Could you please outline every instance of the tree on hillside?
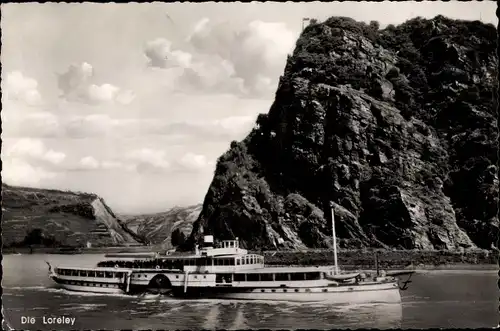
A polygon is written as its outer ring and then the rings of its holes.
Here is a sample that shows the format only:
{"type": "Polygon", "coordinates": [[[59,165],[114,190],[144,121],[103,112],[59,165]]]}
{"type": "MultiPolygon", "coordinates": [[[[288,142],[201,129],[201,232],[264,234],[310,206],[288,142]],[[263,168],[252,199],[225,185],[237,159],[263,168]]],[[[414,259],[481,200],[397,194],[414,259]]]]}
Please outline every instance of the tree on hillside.
{"type": "Polygon", "coordinates": [[[43,238],[42,230],[37,228],[33,229],[26,235],[24,239],[24,243],[28,245],[41,245],[43,242],[44,236],[43,238]]]}
{"type": "Polygon", "coordinates": [[[173,246],[179,246],[184,244],[186,240],[185,234],[178,228],[172,232],[171,238],[171,242],[173,246]]]}
{"type": "Polygon", "coordinates": [[[21,246],[29,247],[31,253],[33,248],[38,246],[51,247],[55,247],[60,245],[53,236],[43,234],[43,229],[35,228],[28,232],[21,244],[21,246]]]}

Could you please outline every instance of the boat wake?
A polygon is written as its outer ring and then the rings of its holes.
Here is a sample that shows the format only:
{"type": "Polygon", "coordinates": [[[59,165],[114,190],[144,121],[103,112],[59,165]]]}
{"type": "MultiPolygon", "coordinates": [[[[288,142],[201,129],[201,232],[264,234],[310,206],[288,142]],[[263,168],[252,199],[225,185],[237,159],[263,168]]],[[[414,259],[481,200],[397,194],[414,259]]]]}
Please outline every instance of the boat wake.
{"type": "Polygon", "coordinates": [[[47,287],[43,286],[19,286],[9,287],[3,286],[3,289],[6,290],[40,290],[47,289],[47,287]]]}
{"type": "Polygon", "coordinates": [[[26,291],[36,291],[52,293],[58,293],[71,296],[76,296],[81,297],[85,296],[94,297],[115,297],[134,298],[134,296],[129,295],[125,294],[105,293],[86,292],[72,291],[61,288],[48,287],[40,286],[25,286],[23,287],[4,287],[3,290],[26,291]]]}
{"type": "MultiPolygon", "coordinates": [[[[172,297],[166,297],[162,295],[142,295],[140,302],[142,303],[155,302],[165,304],[174,303],[176,304],[183,303],[192,307],[197,307],[201,308],[215,305],[222,306],[247,305],[278,307],[289,307],[291,308],[304,306],[303,302],[286,301],[284,300],[280,301],[260,300],[245,300],[223,299],[183,299],[172,297]]],[[[398,303],[359,303],[349,304],[345,303],[341,304],[335,303],[330,303],[323,301],[318,302],[311,302],[306,305],[310,308],[325,308],[338,310],[340,312],[356,309],[377,309],[389,307],[399,307],[402,305],[398,303]]]]}
{"type": "Polygon", "coordinates": [[[79,312],[86,311],[90,311],[97,310],[103,308],[107,306],[107,304],[86,304],[82,303],[74,304],[76,303],[71,303],[69,304],[64,304],[60,305],[61,310],[68,311],[75,311],[79,312]]]}

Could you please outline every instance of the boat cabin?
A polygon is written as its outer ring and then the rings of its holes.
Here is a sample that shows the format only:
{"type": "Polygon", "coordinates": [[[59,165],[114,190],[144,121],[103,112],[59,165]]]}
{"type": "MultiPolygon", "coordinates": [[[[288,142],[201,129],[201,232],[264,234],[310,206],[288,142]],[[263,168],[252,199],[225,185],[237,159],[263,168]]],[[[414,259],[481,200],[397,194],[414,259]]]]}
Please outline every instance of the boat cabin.
{"type": "Polygon", "coordinates": [[[284,287],[295,286],[300,283],[303,286],[307,286],[307,284],[317,284],[317,282],[325,279],[323,271],[304,271],[306,272],[293,271],[285,272],[281,271],[267,270],[268,268],[263,269],[257,269],[231,273],[217,273],[215,281],[216,286],[240,286],[244,287],[249,286],[277,286],[284,287]]]}
{"type": "Polygon", "coordinates": [[[74,269],[56,268],[55,272],[60,276],[82,277],[103,278],[120,278],[125,277],[123,276],[129,272],[122,271],[106,270],[100,271],[96,270],[74,269]]]}
{"type": "Polygon", "coordinates": [[[238,238],[235,240],[223,240],[218,247],[213,247],[213,236],[205,236],[203,247],[200,249],[196,248],[194,253],[167,255],[160,258],[154,258],[134,261],[120,260],[115,261],[109,260],[98,262],[98,267],[110,267],[140,269],[156,269],[181,270],[185,272],[200,272],[204,273],[229,272],[234,272],[238,270],[256,269],[264,267],[264,257],[256,254],[248,254],[248,251],[240,248],[238,238]]]}
{"type": "Polygon", "coordinates": [[[260,272],[234,273],[233,278],[234,282],[253,281],[257,281],[261,282],[272,281],[300,281],[319,280],[324,278],[323,272],[278,272],[280,273],[267,272],[264,270],[260,272]]]}

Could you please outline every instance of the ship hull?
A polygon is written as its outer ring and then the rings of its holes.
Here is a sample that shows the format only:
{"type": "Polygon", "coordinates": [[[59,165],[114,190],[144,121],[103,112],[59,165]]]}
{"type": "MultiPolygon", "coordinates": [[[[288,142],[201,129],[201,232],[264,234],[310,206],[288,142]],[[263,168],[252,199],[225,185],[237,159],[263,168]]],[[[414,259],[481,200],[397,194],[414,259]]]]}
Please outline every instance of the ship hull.
{"type": "Polygon", "coordinates": [[[97,288],[84,285],[74,285],[62,284],[58,284],[58,286],[64,289],[72,291],[83,292],[97,293],[110,294],[123,294],[126,292],[121,289],[113,288],[97,288]]]}
{"type": "Polygon", "coordinates": [[[292,301],[293,302],[326,302],[336,304],[384,303],[401,303],[401,296],[397,283],[385,283],[381,284],[357,285],[330,287],[296,288],[249,288],[222,287],[199,289],[190,288],[185,292],[180,288],[174,288],[173,296],[191,298],[195,297],[202,298],[231,299],[236,300],[292,301]]]}
{"type": "Polygon", "coordinates": [[[399,289],[393,289],[364,291],[357,290],[351,291],[323,293],[324,292],[298,293],[277,293],[267,292],[261,293],[257,292],[221,293],[215,296],[216,298],[223,299],[254,300],[290,301],[295,302],[326,302],[336,304],[346,304],[375,303],[400,303],[401,299],[399,289]]]}
{"type": "Polygon", "coordinates": [[[123,288],[123,285],[119,283],[106,283],[96,282],[94,278],[83,279],[73,280],[62,279],[56,276],[51,276],[51,279],[61,288],[72,291],[85,292],[97,293],[114,294],[122,294],[126,293],[123,288]]]}

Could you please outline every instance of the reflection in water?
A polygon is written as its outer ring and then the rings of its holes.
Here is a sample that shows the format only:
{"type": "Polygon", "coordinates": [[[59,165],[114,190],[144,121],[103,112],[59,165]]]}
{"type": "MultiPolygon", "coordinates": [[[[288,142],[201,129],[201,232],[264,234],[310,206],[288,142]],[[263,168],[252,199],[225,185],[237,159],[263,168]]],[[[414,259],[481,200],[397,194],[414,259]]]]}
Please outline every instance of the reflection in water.
{"type": "Polygon", "coordinates": [[[243,313],[243,309],[238,309],[240,310],[237,310],[235,318],[231,326],[230,325],[230,329],[247,329],[248,327],[246,324],[246,320],[243,313]]]}
{"type": "Polygon", "coordinates": [[[203,323],[202,328],[205,329],[217,329],[218,325],[218,321],[220,312],[218,304],[215,304],[210,307],[207,315],[206,316],[206,321],[203,323]]]}
{"type": "MultiPolygon", "coordinates": [[[[479,272],[459,273],[425,273],[417,276],[407,292],[403,292],[403,304],[337,305],[323,303],[297,303],[257,301],[199,300],[184,300],[149,294],[134,296],[119,294],[101,294],[72,292],[56,288],[47,276],[47,270],[44,259],[55,265],[70,265],[75,260],[75,256],[4,256],[3,294],[4,314],[9,325],[15,329],[37,329],[46,330],[51,327],[41,323],[41,316],[58,316],[63,315],[76,318],[75,326],[57,326],[61,330],[84,329],[260,329],[278,329],[387,328],[439,328],[454,327],[471,328],[495,326],[497,322],[496,273],[479,272]],[[36,325],[21,325],[20,318],[27,315],[36,317],[36,325]]],[[[78,257],[78,265],[91,266],[103,258],[98,255],[82,255],[78,257]]]]}
{"type": "MultiPolygon", "coordinates": [[[[307,305],[299,303],[256,301],[200,300],[184,300],[168,298],[160,296],[111,296],[82,294],[63,290],[43,289],[21,290],[6,289],[7,315],[12,321],[12,326],[17,329],[26,327],[20,324],[20,318],[28,310],[32,316],[37,317],[37,322],[33,327],[37,329],[47,329],[41,322],[41,316],[58,314],[77,318],[75,328],[136,329],[180,328],[187,329],[231,329],[258,328],[279,329],[314,328],[318,329],[371,327],[384,328],[400,328],[402,316],[402,308],[400,304],[350,305],[338,306],[318,303],[307,305]],[[13,294],[21,291],[28,297],[37,297],[36,302],[29,302],[13,294]],[[109,314],[113,314],[113,321],[109,319],[109,314]]],[[[74,329],[69,327],[61,329],[74,329]]]]}

